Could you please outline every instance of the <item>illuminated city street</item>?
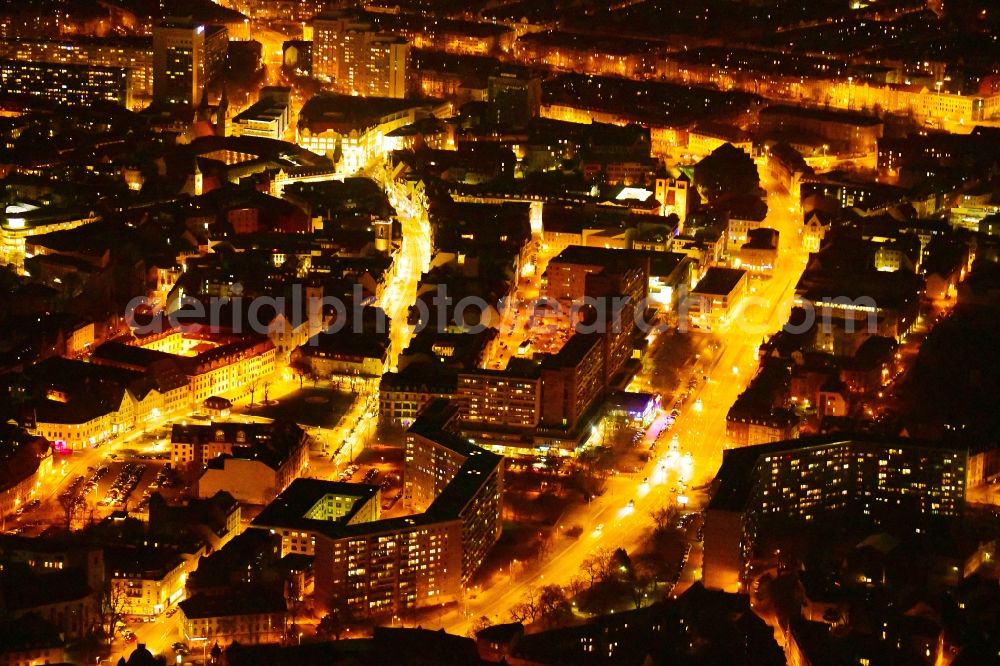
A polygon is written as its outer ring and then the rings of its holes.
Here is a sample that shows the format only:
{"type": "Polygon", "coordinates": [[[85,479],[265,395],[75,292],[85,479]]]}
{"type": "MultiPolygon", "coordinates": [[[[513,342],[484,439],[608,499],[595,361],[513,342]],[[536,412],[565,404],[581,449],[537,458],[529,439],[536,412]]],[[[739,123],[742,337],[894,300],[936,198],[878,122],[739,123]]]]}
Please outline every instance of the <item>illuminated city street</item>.
{"type": "Polygon", "coordinates": [[[979,666],[996,661],[1000,587],[1000,45],[996,0],[755,0],[512,2],[169,0],[154,2],[36,0],[0,8],[0,664],[102,666],[483,666],[979,666]]]}

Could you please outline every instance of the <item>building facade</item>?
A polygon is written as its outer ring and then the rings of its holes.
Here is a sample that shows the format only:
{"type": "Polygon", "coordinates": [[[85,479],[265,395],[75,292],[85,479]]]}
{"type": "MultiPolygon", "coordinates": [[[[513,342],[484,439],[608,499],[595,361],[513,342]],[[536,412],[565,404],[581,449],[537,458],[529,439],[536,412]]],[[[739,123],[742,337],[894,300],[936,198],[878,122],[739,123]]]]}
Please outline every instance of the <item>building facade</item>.
{"type": "Polygon", "coordinates": [[[228,33],[224,27],[206,25],[182,19],[166,19],[155,24],[153,28],[153,95],[155,100],[169,103],[197,105],[201,99],[208,83],[221,72],[228,46],[228,33]]]}
{"type": "Polygon", "coordinates": [[[740,587],[756,554],[755,550],[771,519],[782,521],[797,520],[807,524],[825,515],[839,515],[856,522],[905,520],[918,524],[922,520],[958,516],[964,508],[968,450],[910,440],[844,439],[817,437],[727,450],[713,484],[713,495],[707,508],[704,532],[704,582],[710,588],[734,590],[740,587]]]}
{"type": "Polygon", "coordinates": [[[331,80],[339,92],[356,95],[397,98],[405,97],[409,50],[409,46],[404,39],[378,32],[372,24],[357,17],[354,12],[327,12],[313,18],[313,40],[312,53],[313,75],[331,80]]]}
{"type": "Polygon", "coordinates": [[[0,58],[31,63],[42,63],[123,69],[127,70],[127,104],[131,109],[151,99],[153,80],[153,53],[151,41],[147,38],[117,39],[79,38],[70,40],[54,39],[24,39],[0,41],[0,58]]]}
{"type": "Polygon", "coordinates": [[[305,521],[315,533],[315,589],[318,598],[349,606],[363,615],[403,614],[421,607],[456,601],[500,534],[504,470],[504,459],[472,444],[456,434],[459,412],[458,407],[446,400],[433,400],[408,431],[404,474],[411,505],[427,510],[403,517],[356,523],[305,521]]]}
{"type": "Polygon", "coordinates": [[[103,102],[108,102],[128,107],[131,105],[130,95],[129,70],[121,67],[112,67],[13,60],[0,60],[0,87],[7,91],[13,91],[27,96],[45,99],[58,104],[87,105],[103,102]]]}

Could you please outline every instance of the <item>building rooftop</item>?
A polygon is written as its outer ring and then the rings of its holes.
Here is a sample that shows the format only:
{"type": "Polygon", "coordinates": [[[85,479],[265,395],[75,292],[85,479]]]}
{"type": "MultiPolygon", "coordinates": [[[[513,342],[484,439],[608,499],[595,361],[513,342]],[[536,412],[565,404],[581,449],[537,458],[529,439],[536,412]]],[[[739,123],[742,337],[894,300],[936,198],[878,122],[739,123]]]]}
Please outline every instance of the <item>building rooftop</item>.
{"type": "Polygon", "coordinates": [[[767,107],[761,111],[761,118],[773,116],[789,116],[826,122],[832,122],[871,127],[882,125],[882,121],[878,117],[853,112],[810,107],[806,107],[786,105],[774,105],[767,107]]]}
{"type": "Polygon", "coordinates": [[[279,586],[249,584],[230,588],[226,594],[197,593],[193,596],[178,603],[185,617],[189,619],[237,616],[244,615],[277,614],[286,612],[287,606],[284,594],[279,586]]]}
{"type": "Polygon", "coordinates": [[[364,97],[324,92],[310,98],[304,105],[299,116],[300,127],[307,127],[312,134],[332,129],[345,134],[353,130],[362,131],[381,123],[385,119],[411,110],[422,109],[429,112],[441,103],[436,100],[419,100],[377,97],[364,97]]]}
{"type": "Polygon", "coordinates": [[[621,270],[644,264],[648,254],[642,251],[571,245],[562,251],[549,262],[549,266],[561,264],[588,265],[600,266],[608,270],[621,270]]]}
{"type": "Polygon", "coordinates": [[[779,241],[779,231],[769,228],[759,228],[747,231],[747,242],[742,245],[742,249],[754,249],[777,250],[779,241]]]}
{"type": "Polygon", "coordinates": [[[297,478],[255,518],[252,524],[257,527],[267,528],[278,527],[309,531],[322,532],[332,524],[347,524],[364,504],[376,497],[380,487],[373,485],[341,482],[307,478],[297,478]],[[306,517],[317,504],[330,495],[340,496],[354,500],[349,510],[342,516],[333,521],[306,517]]]}
{"type": "Polygon", "coordinates": [[[602,344],[603,335],[591,333],[586,334],[577,332],[572,335],[556,354],[548,355],[542,362],[542,368],[564,368],[578,366],[596,345],[602,344]]]}
{"type": "Polygon", "coordinates": [[[737,285],[747,274],[746,270],[713,266],[709,268],[705,275],[691,292],[696,294],[717,295],[727,295],[731,293],[737,285]]]}
{"type": "MultiPolygon", "coordinates": [[[[498,467],[503,464],[503,457],[476,446],[464,438],[447,430],[457,415],[457,406],[448,399],[435,399],[428,403],[407,432],[426,438],[463,456],[465,460],[451,481],[424,513],[374,521],[349,524],[343,521],[310,521],[307,528],[333,539],[355,536],[366,536],[403,530],[418,526],[459,519],[461,512],[498,467]]],[[[345,489],[356,488],[356,484],[343,484],[345,489]]],[[[279,516],[288,509],[278,506],[279,516]]],[[[301,501],[296,507],[296,511],[308,502],[301,501]]],[[[266,515],[271,507],[267,507],[262,515],[266,515]]],[[[261,524],[259,517],[255,524],[261,524]]]]}

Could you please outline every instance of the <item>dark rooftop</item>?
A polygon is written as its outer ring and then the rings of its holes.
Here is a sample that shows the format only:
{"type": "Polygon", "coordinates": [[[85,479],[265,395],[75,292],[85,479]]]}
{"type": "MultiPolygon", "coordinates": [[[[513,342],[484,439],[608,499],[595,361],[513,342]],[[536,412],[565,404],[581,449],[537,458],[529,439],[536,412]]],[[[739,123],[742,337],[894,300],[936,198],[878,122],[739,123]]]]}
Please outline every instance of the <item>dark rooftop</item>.
{"type": "Polygon", "coordinates": [[[699,282],[692,292],[698,294],[727,295],[732,292],[741,279],[746,275],[746,270],[720,267],[713,266],[709,268],[705,275],[699,282]]]}
{"type": "Polygon", "coordinates": [[[227,594],[218,594],[198,593],[178,604],[186,618],[204,618],[246,615],[284,613],[287,609],[286,601],[281,588],[264,585],[246,585],[231,588],[227,594]]]}
{"type": "Polygon", "coordinates": [[[863,126],[874,126],[881,125],[882,121],[876,117],[858,113],[820,108],[804,107],[784,105],[773,105],[761,110],[761,117],[774,116],[790,116],[828,122],[835,122],[863,126]]]}
{"type": "Polygon", "coordinates": [[[330,481],[308,478],[297,478],[254,519],[253,525],[262,528],[279,527],[310,531],[325,531],[332,524],[347,524],[363,504],[375,497],[379,490],[378,486],[364,484],[330,481]],[[309,511],[328,495],[336,495],[349,497],[355,500],[350,510],[342,517],[335,521],[312,519],[305,517],[309,511]]]}

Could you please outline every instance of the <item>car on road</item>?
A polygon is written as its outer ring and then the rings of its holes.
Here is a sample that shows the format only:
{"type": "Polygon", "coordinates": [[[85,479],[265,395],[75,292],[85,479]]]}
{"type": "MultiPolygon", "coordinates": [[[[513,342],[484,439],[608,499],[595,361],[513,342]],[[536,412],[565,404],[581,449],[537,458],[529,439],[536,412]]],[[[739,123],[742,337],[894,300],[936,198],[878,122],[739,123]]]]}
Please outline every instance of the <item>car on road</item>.
{"type": "Polygon", "coordinates": [[[126,643],[132,643],[136,642],[137,638],[135,633],[129,630],[122,633],[124,639],[126,643]]]}

